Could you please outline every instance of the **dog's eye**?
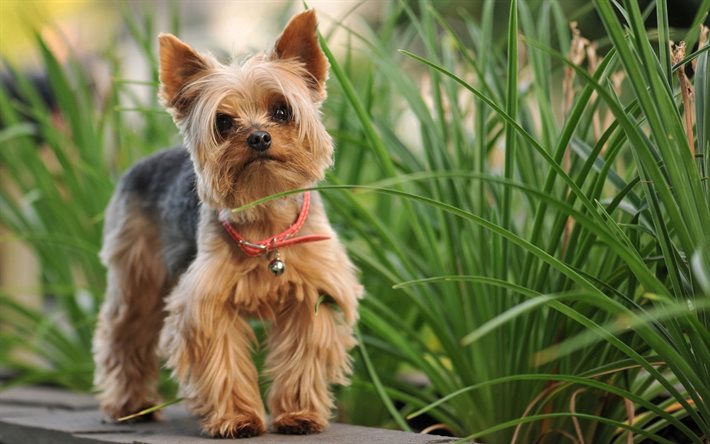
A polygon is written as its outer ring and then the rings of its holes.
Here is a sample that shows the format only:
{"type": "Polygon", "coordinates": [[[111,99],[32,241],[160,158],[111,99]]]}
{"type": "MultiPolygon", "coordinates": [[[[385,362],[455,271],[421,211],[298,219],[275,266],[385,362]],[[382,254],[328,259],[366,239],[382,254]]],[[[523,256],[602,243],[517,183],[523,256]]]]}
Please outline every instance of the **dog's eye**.
{"type": "Polygon", "coordinates": [[[220,113],[216,115],[215,125],[218,133],[222,138],[228,135],[230,131],[234,128],[234,122],[232,117],[225,114],[220,113]]]}
{"type": "Polygon", "coordinates": [[[274,108],[272,116],[275,121],[283,123],[288,121],[291,117],[291,109],[284,105],[278,105],[274,108]]]}

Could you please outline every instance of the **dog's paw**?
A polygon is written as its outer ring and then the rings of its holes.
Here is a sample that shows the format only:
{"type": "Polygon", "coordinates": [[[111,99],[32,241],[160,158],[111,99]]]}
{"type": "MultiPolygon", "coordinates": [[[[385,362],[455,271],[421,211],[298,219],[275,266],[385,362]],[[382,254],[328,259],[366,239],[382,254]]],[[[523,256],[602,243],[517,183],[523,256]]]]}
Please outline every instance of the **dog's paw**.
{"type": "Polygon", "coordinates": [[[230,418],[209,419],[203,423],[203,430],[213,438],[247,438],[257,436],[265,432],[265,426],[263,420],[255,415],[244,414],[240,414],[230,418]]]}
{"type": "Polygon", "coordinates": [[[313,434],[322,432],[326,427],[328,422],[314,413],[306,412],[297,412],[295,413],[285,413],[278,416],[273,420],[272,426],[275,433],[299,435],[313,434]]]}

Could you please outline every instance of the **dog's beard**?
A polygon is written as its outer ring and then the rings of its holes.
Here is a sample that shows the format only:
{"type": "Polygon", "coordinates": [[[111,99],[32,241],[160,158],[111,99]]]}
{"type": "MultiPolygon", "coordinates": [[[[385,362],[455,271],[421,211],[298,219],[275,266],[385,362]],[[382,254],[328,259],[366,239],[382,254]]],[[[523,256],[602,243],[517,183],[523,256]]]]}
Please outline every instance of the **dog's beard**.
{"type": "Polygon", "coordinates": [[[211,166],[199,167],[197,173],[201,180],[200,195],[209,205],[220,208],[236,208],[259,199],[281,192],[306,187],[318,180],[317,171],[304,170],[298,163],[268,155],[250,156],[237,160],[224,158],[220,161],[211,162],[211,166]]]}

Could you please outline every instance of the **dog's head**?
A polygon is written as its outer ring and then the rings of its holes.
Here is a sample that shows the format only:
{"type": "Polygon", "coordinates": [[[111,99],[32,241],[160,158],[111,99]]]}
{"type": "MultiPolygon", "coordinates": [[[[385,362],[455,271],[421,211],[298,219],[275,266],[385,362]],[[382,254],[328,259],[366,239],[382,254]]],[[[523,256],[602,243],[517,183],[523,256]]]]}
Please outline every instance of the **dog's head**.
{"type": "Polygon", "coordinates": [[[216,208],[232,208],[278,192],[307,186],[323,178],[325,171],[332,163],[332,141],[321,122],[320,105],[326,96],[325,85],[328,73],[328,62],[318,43],[315,12],[310,10],[294,16],[285,28],[271,51],[251,58],[242,63],[222,64],[209,54],[200,54],[171,34],[160,34],[160,98],[182,133],[193,160],[198,179],[198,191],[202,200],[216,208]]]}

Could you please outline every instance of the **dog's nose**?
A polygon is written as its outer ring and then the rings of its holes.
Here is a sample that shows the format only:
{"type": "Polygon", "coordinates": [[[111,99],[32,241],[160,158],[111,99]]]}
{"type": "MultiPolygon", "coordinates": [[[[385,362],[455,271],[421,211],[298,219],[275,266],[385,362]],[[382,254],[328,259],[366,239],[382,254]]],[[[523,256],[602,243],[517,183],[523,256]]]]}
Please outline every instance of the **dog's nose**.
{"type": "Polygon", "coordinates": [[[248,145],[253,149],[257,151],[262,152],[266,151],[271,145],[271,137],[269,133],[264,131],[255,131],[247,137],[247,141],[248,145]]]}

